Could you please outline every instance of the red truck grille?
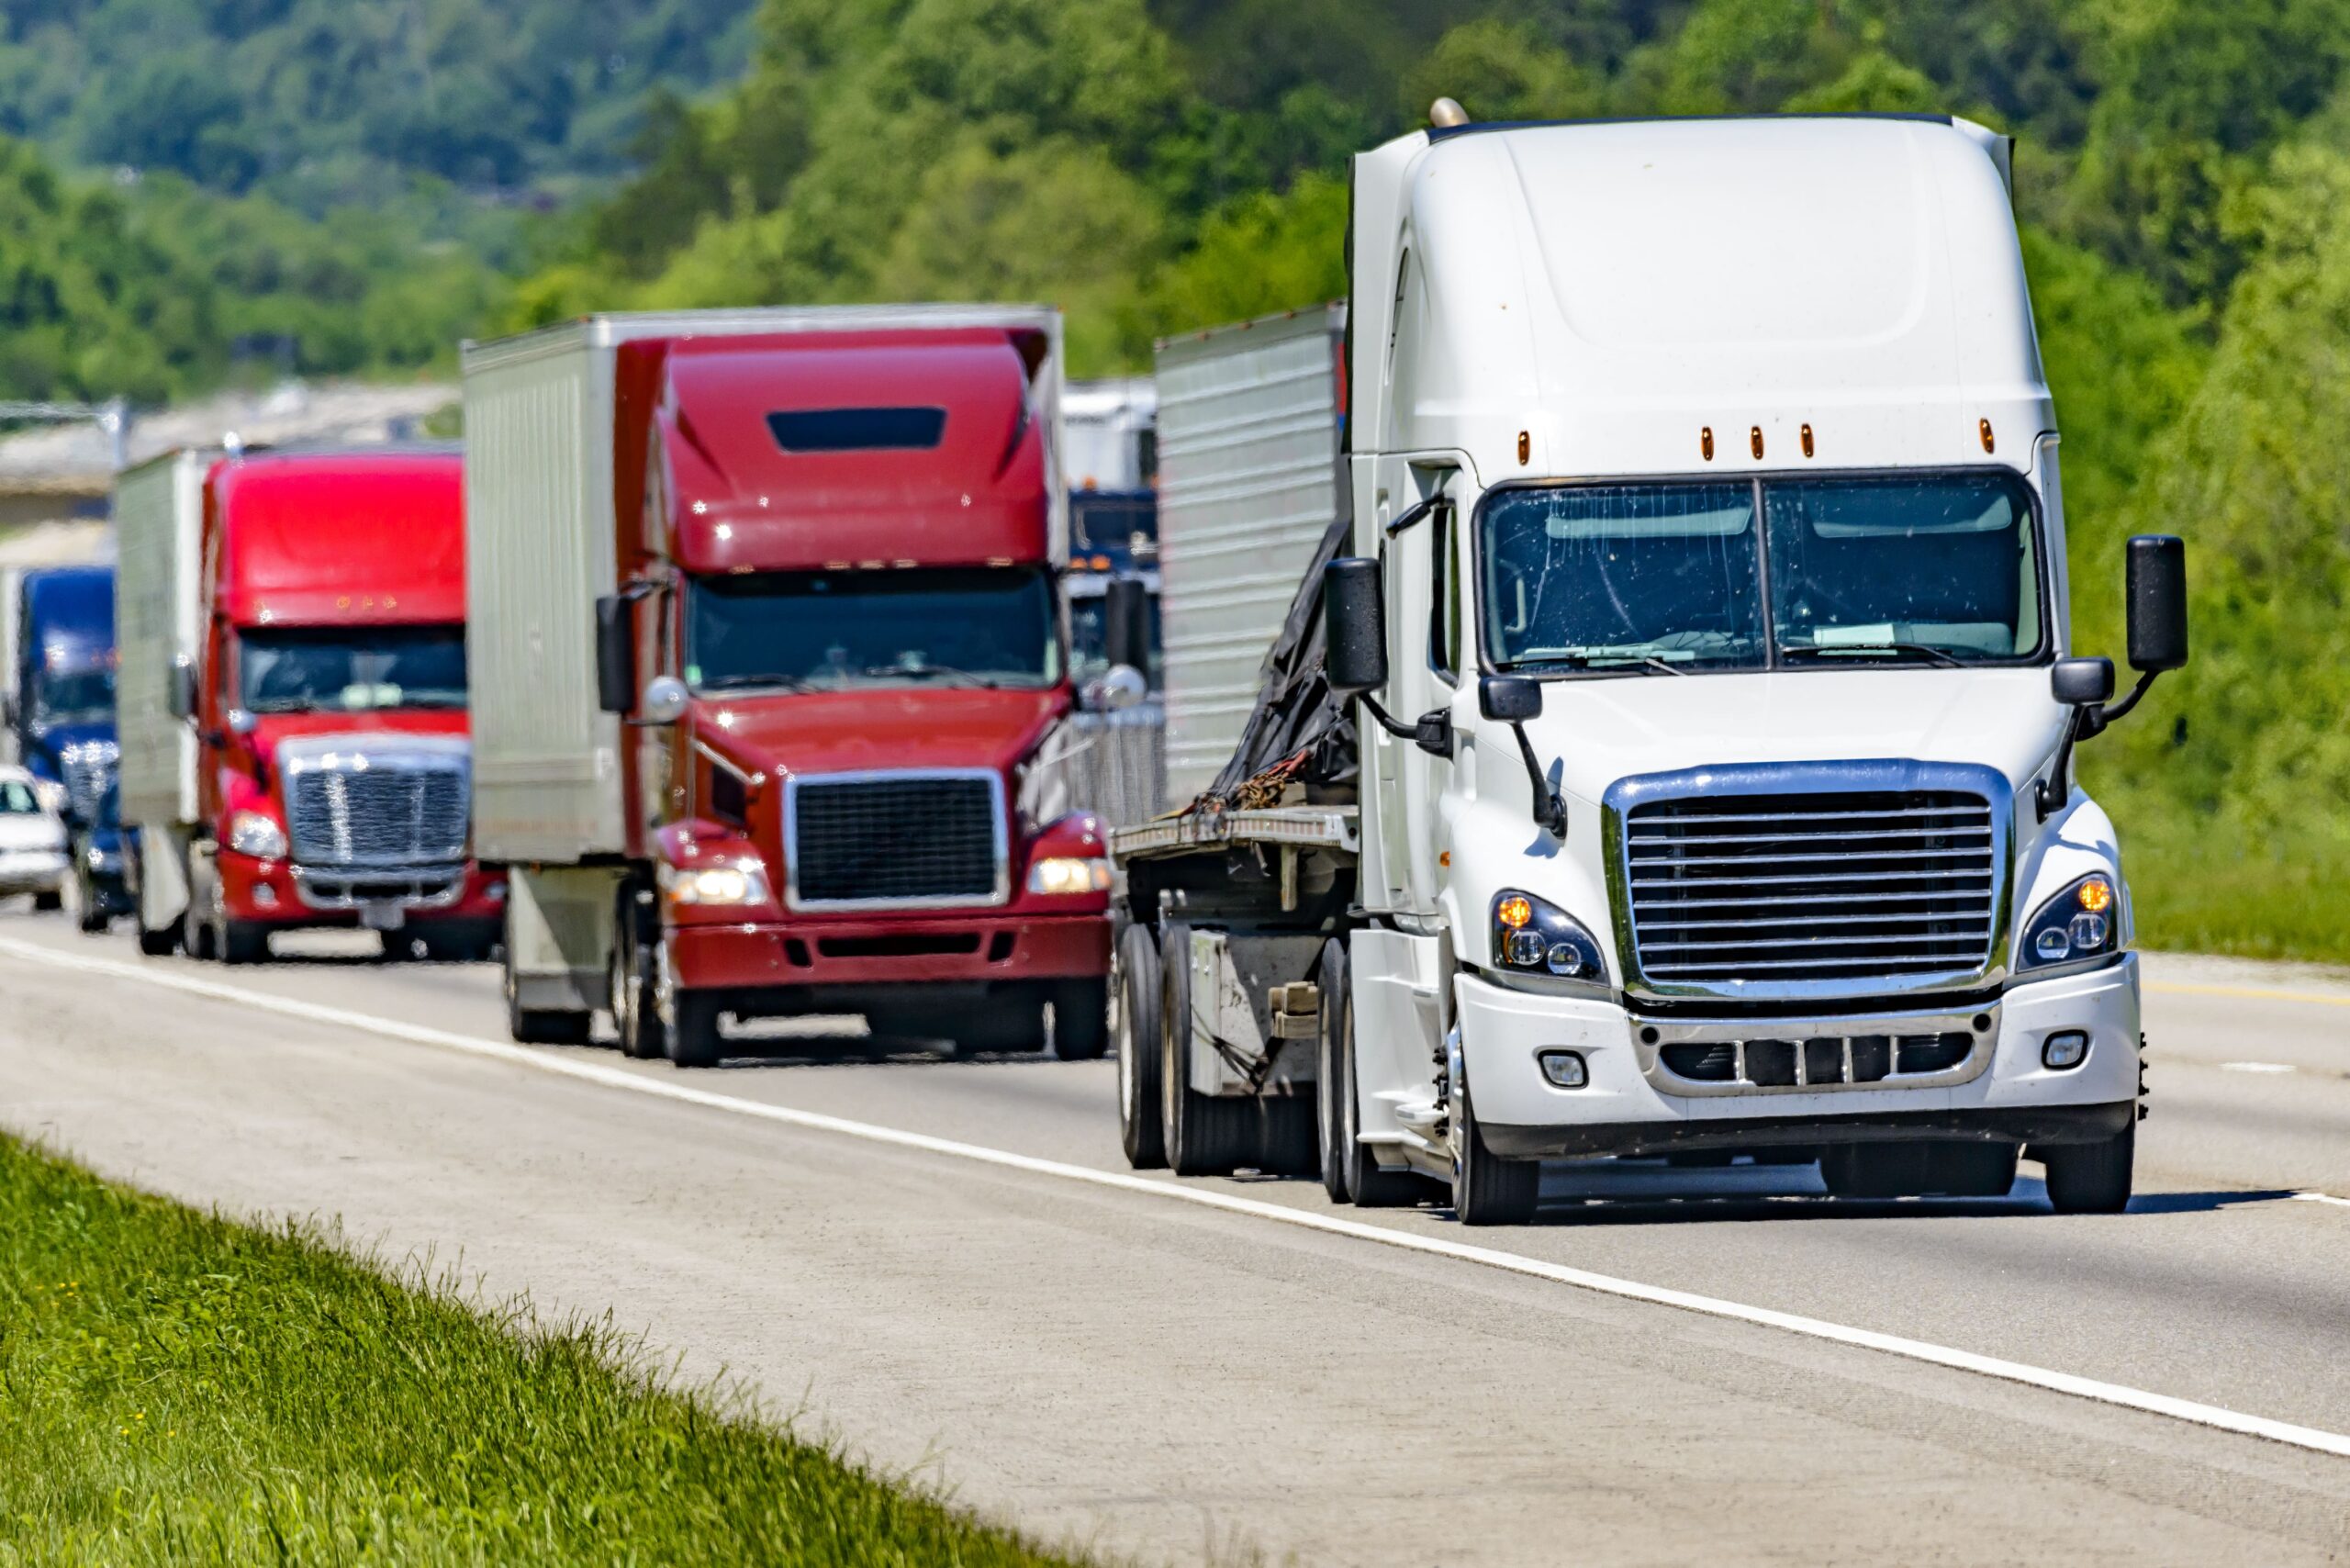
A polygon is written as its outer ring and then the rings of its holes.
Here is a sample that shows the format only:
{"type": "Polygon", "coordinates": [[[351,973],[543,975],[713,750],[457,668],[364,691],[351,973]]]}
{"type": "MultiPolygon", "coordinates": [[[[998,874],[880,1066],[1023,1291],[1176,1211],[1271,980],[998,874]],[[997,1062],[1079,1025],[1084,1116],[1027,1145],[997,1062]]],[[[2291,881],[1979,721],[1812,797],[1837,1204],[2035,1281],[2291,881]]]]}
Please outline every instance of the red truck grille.
{"type": "Polygon", "coordinates": [[[1008,896],[1008,846],[1001,778],[989,770],[851,774],[793,778],[786,788],[786,847],[789,901],[794,908],[817,909],[859,906],[936,907],[1002,903],[1008,896]]]}

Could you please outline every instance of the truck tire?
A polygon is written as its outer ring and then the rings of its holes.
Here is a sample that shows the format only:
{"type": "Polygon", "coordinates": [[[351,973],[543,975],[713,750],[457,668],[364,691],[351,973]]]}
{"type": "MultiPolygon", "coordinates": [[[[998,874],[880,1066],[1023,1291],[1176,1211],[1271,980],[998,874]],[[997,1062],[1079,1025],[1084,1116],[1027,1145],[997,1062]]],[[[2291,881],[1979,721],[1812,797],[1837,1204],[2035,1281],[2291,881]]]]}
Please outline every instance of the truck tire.
{"type": "Polygon", "coordinates": [[[1456,1103],[1451,1106],[1453,1153],[1452,1197],[1456,1218],[1464,1226],[1524,1225],[1532,1221],[1538,1206],[1540,1167],[1538,1160],[1504,1159],[1494,1154],[1485,1145],[1474,1114],[1465,1073],[1459,1086],[1456,1103]]]}
{"type": "Polygon", "coordinates": [[[1162,1137],[1169,1166],[1179,1175],[1229,1174],[1258,1153],[1256,1104],[1250,1100],[1197,1093],[1188,1086],[1192,1010],[1189,958],[1191,929],[1186,923],[1168,923],[1160,947],[1161,992],[1160,1028],[1162,1137]]]}
{"type": "Polygon", "coordinates": [[[1167,1167],[1162,1105],[1161,980],[1158,949],[1149,928],[1134,924],[1121,935],[1116,976],[1120,986],[1117,1036],[1121,1145],[1132,1170],[1156,1170],[1167,1167]]]}
{"type": "Polygon", "coordinates": [[[1049,1045],[1043,993],[1024,986],[974,1008],[962,1009],[958,1016],[942,1017],[937,1028],[948,1035],[957,1055],[1043,1052],[1049,1045]]]}
{"type": "Polygon", "coordinates": [[[591,1036],[592,1015],[586,1012],[525,1009],[519,1005],[517,982],[509,961],[501,966],[509,1033],[513,1040],[521,1044],[577,1046],[588,1044],[591,1036]]]}
{"type": "Polygon", "coordinates": [[[177,924],[159,929],[147,928],[142,923],[138,926],[137,935],[138,948],[142,956],[150,958],[167,958],[177,952],[180,946],[181,934],[177,924]]]}
{"type": "Polygon", "coordinates": [[[63,908],[63,895],[62,888],[35,891],[32,896],[32,908],[37,913],[57,913],[63,908]]]}
{"type": "Polygon", "coordinates": [[[1413,1207],[1431,1191],[1416,1173],[1382,1170],[1371,1148],[1361,1143],[1349,961],[1345,943],[1335,938],[1326,944],[1317,972],[1321,1008],[1316,1103],[1318,1139],[1323,1183],[1333,1202],[1368,1208],[1413,1207]]]}
{"type": "Polygon", "coordinates": [[[1318,1176],[1321,1163],[1315,1101],[1302,1094],[1259,1096],[1255,1102],[1259,1113],[1257,1169],[1268,1175],[1292,1177],[1318,1176]]]}
{"type": "Polygon", "coordinates": [[[1065,980],[1056,983],[1051,991],[1054,1050],[1061,1060],[1096,1060],[1103,1055],[1108,1046],[1108,980],[1104,978],[1065,980]]]}
{"type": "Polygon", "coordinates": [[[229,965],[249,965],[267,962],[271,956],[268,942],[268,927],[260,924],[224,918],[216,922],[213,941],[214,951],[219,961],[229,965]]]}
{"type": "Polygon", "coordinates": [[[2049,1200],[2057,1214],[2120,1214],[2127,1208],[2133,1180],[2135,1122],[2112,1137],[2099,1143],[2050,1146],[2040,1151],[2049,1200]]]}
{"type": "Polygon", "coordinates": [[[1821,1177],[1831,1196],[1858,1200],[1933,1196],[1981,1198],[2005,1196],[2012,1186],[2020,1148],[2017,1144],[1918,1139],[1895,1142],[1833,1145],[1822,1151],[1821,1177]]]}
{"type": "Polygon", "coordinates": [[[682,990],[674,993],[673,1014],[666,1030],[666,1054],[673,1064],[681,1069],[704,1069],[717,1066],[725,1052],[721,1025],[723,1009],[718,1005],[718,999],[708,992],[682,990]]]}
{"type": "MultiPolygon", "coordinates": [[[[655,1059],[666,1055],[666,1029],[654,1002],[657,979],[655,962],[657,950],[646,941],[645,921],[632,884],[622,887],[616,913],[610,986],[611,1010],[620,1048],[626,1057],[636,1059],[655,1059]]],[[[659,941],[657,930],[652,934],[654,942],[659,941]]]]}

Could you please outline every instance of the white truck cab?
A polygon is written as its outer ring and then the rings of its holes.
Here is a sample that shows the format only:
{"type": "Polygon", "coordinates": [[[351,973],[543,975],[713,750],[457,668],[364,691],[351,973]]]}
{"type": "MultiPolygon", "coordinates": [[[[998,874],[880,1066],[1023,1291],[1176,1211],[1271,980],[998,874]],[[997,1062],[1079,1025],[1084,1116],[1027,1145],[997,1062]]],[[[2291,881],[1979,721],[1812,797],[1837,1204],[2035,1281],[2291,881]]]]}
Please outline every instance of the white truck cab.
{"type": "Polygon", "coordinates": [[[1435,129],[1360,156],[1354,173],[1348,467],[1353,522],[1324,595],[1329,687],[1359,698],[1355,888],[1342,933],[1345,999],[1319,995],[1324,1164],[1335,1195],[1390,1202],[1402,1171],[1447,1179],[1464,1221],[1527,1218],[1541,1158],[1658,1155],[1820,1161],[1830,1192],[1850,1196],[2005,1193],[2029,1149],[2059,1208],[2118,1209],[2126,1201],[2141,1087],[2137,960],[2114,826],[2071,779],[2071,753],[2186,656],[2182,552],[2175,539],[2132,542],[2131,653],[2139,691],[2111,709],[2111,665],[2072,657],[2055,413],[2041,365],[2007,184],[2005,139],[1943,117],[1826,117],[1435,129]]]}

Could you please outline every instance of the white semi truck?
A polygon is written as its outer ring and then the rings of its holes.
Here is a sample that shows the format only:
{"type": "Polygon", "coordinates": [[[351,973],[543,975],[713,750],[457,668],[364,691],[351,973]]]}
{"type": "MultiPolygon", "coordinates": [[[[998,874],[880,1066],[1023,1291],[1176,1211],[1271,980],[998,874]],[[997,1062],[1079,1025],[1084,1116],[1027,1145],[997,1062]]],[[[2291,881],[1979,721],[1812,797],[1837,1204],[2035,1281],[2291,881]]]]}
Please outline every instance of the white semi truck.
{"type": "Polygon", "coordinates": [[[1132,919],[1119,947],[1122,1122],[1130,1159],[1187,1172],[1318,1170],[1334,1199],[1371,1206],[1449,1195],[1464,1223],[1516,1223],[1533,1214],[1541,1159],[1610,1156],[1818,1162],[1829,1192],[1850,1197],[2004,1194],[2029,1155],[2059,1210],[2116,1211],[2127,1203],[2142,1092],[2137,963],[2114,825],[2072,779],[2072,754],[2187,657],[2183,550],[2176,538],[2138,538],[2129,551],[2131,696],[2115,705],[2110,662],[2073,656],[2054,411],[2038,355],[1999,136],[1938,116],[1435,128],[1355,160],[1346,372],[1303,373],[1286,403],[1237,364],[1327,330],[1261,324],[1181,345],[1182,357],[1231,356],[1225,409],[1161,405],[1170,760],[1225,744],[1232,757],[1187,813],[1116,834],[1132,919]],[[1213,471],[1251,420],[1295,442],[1305,405],[1324,409],[1315,438],[1341,473],[1316,550],[1299,548],[1300,491],[1248,500],[1213,471]],[[1254,532],[1304,576],[1284,614],[1185,570],[1254,532]],[[1238,656],[1264,661],[1254,709],[1185,686],[1238,656]],[[1229,503],[1190,536],[1186,491],[1229,503]]]}

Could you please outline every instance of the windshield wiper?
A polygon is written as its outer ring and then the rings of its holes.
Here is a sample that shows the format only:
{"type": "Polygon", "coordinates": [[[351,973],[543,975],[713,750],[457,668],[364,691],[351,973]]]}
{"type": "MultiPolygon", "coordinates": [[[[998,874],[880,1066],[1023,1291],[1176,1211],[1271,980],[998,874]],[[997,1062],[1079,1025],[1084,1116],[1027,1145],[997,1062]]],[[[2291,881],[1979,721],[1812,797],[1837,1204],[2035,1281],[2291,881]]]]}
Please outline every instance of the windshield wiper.
{"type": "Polygon", "coordinates": [[[1588,667],[1615,667],[1636,666],[1659,673],[1685,678],[1688,672],[1666,660],[1653,655],[1621,655],[1585,660],[1588,667]]]}
{"type": "Polygon", "coordinates": [[[974,688],[991,689],[1001,689],[1002,682],[950,666],[925,664],[921,666],[880,665],[868,666],[859,672],[862,677],[872,678],[897,678],[918,679],[932,678],[953,680],[974,688]]]}
{"type": "Polygon", "coordinates": [[[1830,660],[1845,656],[1884,655],[1921,659],[1941,667],[1964,667],[1964,662],[1937,647],[1914,642],[1892,642],[1847,644],[1801,644],[1781,647],[1781,655],[1788,659],[1813,658],[1830,660]]]}
{"type": "Polygon", "coordinates": [[[712,692],[778,689],[793,692],[811,690],[811,683],[803,678],[781,675],[758,674],[755,675],[746,674],[707,678],[698,683],[700,691],[712,692]]]}

